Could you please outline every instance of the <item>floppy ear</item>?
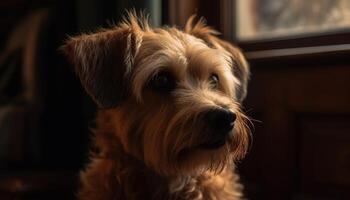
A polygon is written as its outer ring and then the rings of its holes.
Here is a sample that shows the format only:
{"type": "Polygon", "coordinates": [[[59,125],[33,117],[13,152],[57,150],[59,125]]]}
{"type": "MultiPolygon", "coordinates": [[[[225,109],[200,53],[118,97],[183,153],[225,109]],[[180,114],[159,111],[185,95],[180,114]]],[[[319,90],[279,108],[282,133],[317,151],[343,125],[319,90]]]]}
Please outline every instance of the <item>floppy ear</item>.
{"type": "Polygon", "coordinates": [[[230,43],[220,39],[216,36],[219,32],[206,25],[205,21],[201,18],[194,26],[193,24],[194,18],[197,16],[193,15],[188,20],[185,27],[185,32],[201,39],[207,43],[209,47],[216,48],[220,49],[221,48],[225,49],[231,56],[233,65],[232,67],[234,76],[240,81],[240,85],[237,86],[236,91],[236,97],[238,101],[242,102],[246,96],[249,77],[250,73],[249,66],[247,62],[240,49],[231,44],[230,43]]]}
{"type": "Polygon", "coordinates": [[[60,47],[73,64],[76,72],[80,79],[82,84],[88,93],[100,107],[104,108],[118,105],[128,94],[128,79],[131,69],[134,56],[136,52],[137,44],[140,40],[131,28],[125,27],[117,27],[107,30],[102,30],[93,34],[83,35],[71,38],[67,41],[65,45],[60,47]]]}

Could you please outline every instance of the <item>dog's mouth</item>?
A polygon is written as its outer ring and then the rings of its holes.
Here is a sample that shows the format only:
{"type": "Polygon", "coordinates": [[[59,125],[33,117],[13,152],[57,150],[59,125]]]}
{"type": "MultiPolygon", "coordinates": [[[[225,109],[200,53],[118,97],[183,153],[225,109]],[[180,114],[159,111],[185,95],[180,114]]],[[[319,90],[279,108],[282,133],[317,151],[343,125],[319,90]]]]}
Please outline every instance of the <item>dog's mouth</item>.
{"type": "Polygon", "coordinates": [[[217,149],[225,145],[227,140],[227,137],[218,137],[220,138],[216,138],[209,141],[207,141],[199,145],[198,148],[203,149],[209,150],[213,149],[217,149]]]}

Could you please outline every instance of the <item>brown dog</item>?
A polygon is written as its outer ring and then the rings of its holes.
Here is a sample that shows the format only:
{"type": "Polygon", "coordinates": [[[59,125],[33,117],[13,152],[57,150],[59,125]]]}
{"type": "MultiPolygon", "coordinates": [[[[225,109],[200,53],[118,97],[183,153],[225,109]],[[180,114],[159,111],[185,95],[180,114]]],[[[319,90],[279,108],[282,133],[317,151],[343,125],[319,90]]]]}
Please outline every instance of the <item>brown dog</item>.
{"type": "Polygon", "coordinates": [[[74,64],[77,73],[85,89],[102,109],[98,113],[95,135],[95,145],[99,151],[91,154],[91,162],[81,175],[82,185],[79,195],[80,200],[144,199],[241,199],[242,186],[238,182],[238,177],[234,172],[234,162],[245,155],[249,139],[249,132],[246,125],[247,119],[240,109],[240,104],[246,95],[246,91],[249,71],[246,61],[240,51],[230,44],[216,37],[217,32],[204,24],[202,19],[194,24],[192,16],[183,31],[176,28],[151,28],[145,17],[138,17],[132,12],[122,23],[115,27],[86,35],[82,35],[69,39],[63,49],[74,64]]]}

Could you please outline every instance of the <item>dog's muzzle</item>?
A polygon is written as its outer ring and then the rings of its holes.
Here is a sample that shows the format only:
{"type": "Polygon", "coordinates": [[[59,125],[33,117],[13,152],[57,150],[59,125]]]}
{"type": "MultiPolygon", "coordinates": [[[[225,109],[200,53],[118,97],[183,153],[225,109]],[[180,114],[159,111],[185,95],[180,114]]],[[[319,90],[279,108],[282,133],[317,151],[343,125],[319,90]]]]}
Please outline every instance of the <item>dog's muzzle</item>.
{"type": "Polygon", "coordinates": [[[232,131],[236,117],[235,113],[234,113],[227,109],[214,109],[205,113],[204,118],[204,122],[208,124],[205,125],[208,127],[208,132],[205,134],[208,134],[208,140],[201,144],[200,147],[206,149],[213,149],[218,148],[224,145],[225,144],[227,139],[232,131]]]}

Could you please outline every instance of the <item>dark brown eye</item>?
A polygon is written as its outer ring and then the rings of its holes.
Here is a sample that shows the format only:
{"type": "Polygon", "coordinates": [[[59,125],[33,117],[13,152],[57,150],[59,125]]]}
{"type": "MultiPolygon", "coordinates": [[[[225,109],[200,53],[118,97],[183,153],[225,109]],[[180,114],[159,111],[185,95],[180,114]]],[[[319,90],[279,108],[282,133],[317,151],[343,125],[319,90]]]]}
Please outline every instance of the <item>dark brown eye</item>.
{"type": "Polygon", "coordinates": [[[219,78],[217,74],[211,74],[209,78],[210,83],[213,89],[214,87],[214,89],[218,88],[219,82],[219,78]]]}
{"type": "Polygon", "coordinates": [[[164,71],[162,72],[160,72],[153,77],[150,82],[150,87],[154,90],[158,92],[165,93],[171,92],[175,87],[176,83],[174,78],[172,74],[170,72],[164,71]]]}

